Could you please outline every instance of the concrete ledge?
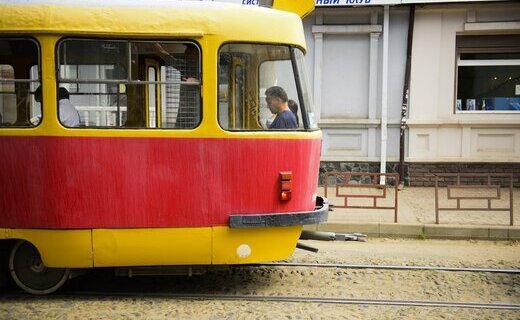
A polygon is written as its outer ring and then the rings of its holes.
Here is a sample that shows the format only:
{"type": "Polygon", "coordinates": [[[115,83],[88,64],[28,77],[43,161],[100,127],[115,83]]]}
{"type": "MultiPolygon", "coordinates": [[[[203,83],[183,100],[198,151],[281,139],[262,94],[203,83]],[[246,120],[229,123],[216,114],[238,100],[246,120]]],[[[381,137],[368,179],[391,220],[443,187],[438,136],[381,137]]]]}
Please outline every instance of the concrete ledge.
{"type": "Polygon", "coordinates": [[[304,230],[311,230],[332,232],[345,233],[363,233],[370,237],[382,237],[440,239],[468,239],[491,240],[520,240],[520,226],[496,226],[474,225],[458,225],[414,224],[373,223],[362,223],[356,222],[354,223],[329,222],[317,225],[306,226],[304,230]]]}
{"type": "Polygon", "coordinates": [[[428,224],[424,226],[424,233],[426,238],[457,239],[480,239],[484,240],[489,239],[489,227],[474,226],[437,225],[436,224],[432,225],[428,224]]]}
{"type": "Polygon", "coordinates": [[[417,224],[380,224],[380,232],[379,236],[382,237],[397,237],[395,236],[406,238],[420,238],[424,237],[424,229],[423,225],[417,224]]]}
{"type": "Polygon", "coordinates": [[[372,236],[379,237],[380,231],[379,226],[380,228],[380,223],[325,223],[317,225],[317,231],[337,232],[342,233],[361,233],[369,235],[367,236],[372,236]]]}
{"type": "Polygon", "coordinates": [[[509,228],[507,227],[495,227],[489,229],[489,236],[490,240],[497,240],[506,239],[510,239],[509,234],[509,228]]]}
{"type": "Polygon", "coordinates": [[[508,236],[510,240],[520,240],[520,227],[509,227],[508,230],[508,236]]]}

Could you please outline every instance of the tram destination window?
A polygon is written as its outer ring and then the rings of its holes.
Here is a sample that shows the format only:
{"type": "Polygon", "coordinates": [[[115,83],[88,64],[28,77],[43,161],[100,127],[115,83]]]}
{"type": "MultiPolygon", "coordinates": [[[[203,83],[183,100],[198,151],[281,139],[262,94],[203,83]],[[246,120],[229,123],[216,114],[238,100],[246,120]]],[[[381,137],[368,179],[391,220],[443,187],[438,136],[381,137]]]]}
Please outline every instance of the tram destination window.
{"type": "Polygon", "coordinates": [[[311,129],[315,128],[310,92],[303,62],[304,58],[303,52],[299,49],[281,45],[247,44],[224,44],[219,51],[218,114],[220,126],[226,130],[239,131],[256,130],[288,130],[311,129]],[[282,129],[268,129],[276,116],[269,108],[265,94],[266,90],[273,86],[282,87],[287,94],[289,100],[293,100],[299,109],[295,112],[297,127],[282,129]]]}
{"type": "Polygon", "coordinates": [[[0,38],[0,128],[21,127],[32,127],[36,126],[40,123],[42,116],[41,104],[34,99],[34,93],[36,89],[40,84],[39,63],[39,50],[38,45],[33,39],[7,38],[0,38]]]}
{"type": "Polygon", "coordinates": [[[69,90],[71,103],[80,114],[80,127],[189,129],[197,127],[201,120],[201,90],[200,51],[196,45],[188,42],[87,39],[65,39],[58,44],[58,86],[69,90]]]}
{"type": "Polygon", "coordinates": [[[514,35],[500,36],[494,35],[484,36],[457,36],[457,95],[455,105],[455,113],[479,113],[520,112],[520,35],[514,35]]]}

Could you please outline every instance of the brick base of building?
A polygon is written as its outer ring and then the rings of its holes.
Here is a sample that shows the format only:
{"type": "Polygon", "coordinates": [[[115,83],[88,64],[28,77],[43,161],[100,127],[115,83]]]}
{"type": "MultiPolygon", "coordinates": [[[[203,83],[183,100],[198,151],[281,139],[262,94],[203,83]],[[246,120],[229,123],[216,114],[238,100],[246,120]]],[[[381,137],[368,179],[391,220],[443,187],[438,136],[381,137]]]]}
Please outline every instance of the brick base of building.
{"type": "MultiPolygon", "coordinates": [[[[520,163],[409,163],[409,186],[434,186],[435,182],[434,174],[453,173],[479,173],[496,174],[513,173],[513,187],[520,187],[520,163]]],[[[485,177],[468,177],[460,181],[466,184],[486,184],[487,182],[485,177]]],[[[498,183],[504,186],[509,186],[509,177],[505,177],[501,178],[497,177],[492,177],[492,184],[498,183]]]]}
{"type": "MultiPolygon", "coordinates": [[[[513,173],[513,183],[514,187],[520,187],[520,163],[446,163],[405,163],[404,168],[404,179],[400,178],[406,186],[418,186],[431,187],[435,185],[435,174],[456,173],[487,173],[492,174],[513,173]]],[[[339,162],[323,161],[320,165],[320,171],[319,184],[323,184],[324,173],[333,171],[344,172],[371,172],[375,173],[380,172],[380,163],[372,162],[339,162]]],[[[478,178],[466,177],[460,181],[465,184],[486,184],[486,178],[478,178]]],[[[399,163],[395,163],[389,162],[386,168],[386,173],[399,173],[399,163]]],[[[509,186],[509,177],[499,178],[493,179],[493,183],[499,183],[504,186],[509,186]]],[[[449,181],[451,185],[454,181],[449,181]]]]}
{"type": "MultiPolygon", "coordinates": [[[[380,162],[352,162],[330,161],[322,161],[320,164],[319,185],[323,185],[324,179],[324,174],[327,172],[345,172],[364,173],[368,172],[373,173],[380,173],[380,162]]],[[[387,163],[386,169],[386,173],[399,173],[399,163],[387,163]]],[[[405,185],[409,184],[407,180],[408,174],[408,164],[405,164],[404,167],[405,185]]],[[[366,177],[363,179],[357,179],[364,183],[370,183],[369,178],[367,182],[366,177]]],[[[333,184],[336,182],[329,180],[329,184],[333,184]]],[[[393,183],[389,179],[388,183],[392,185],[393,183]]],[[[342,181],[339,178],[338,181],[342,181]]]]}

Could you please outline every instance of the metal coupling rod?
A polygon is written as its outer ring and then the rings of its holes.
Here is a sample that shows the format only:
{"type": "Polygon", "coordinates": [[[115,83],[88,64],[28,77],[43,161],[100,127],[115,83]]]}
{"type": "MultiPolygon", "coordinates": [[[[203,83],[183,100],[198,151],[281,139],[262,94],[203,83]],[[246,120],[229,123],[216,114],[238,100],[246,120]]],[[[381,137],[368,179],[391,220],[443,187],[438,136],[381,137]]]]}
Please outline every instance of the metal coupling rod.
{"type": "Polygon", "coordinates": [[[360,241],[364,242],[367,241],[367,235],[359,233],[341,233],[329,232],[315,231],[303,230],[300,236],[300,240],[308,240],[331,241],[360,241]]]}

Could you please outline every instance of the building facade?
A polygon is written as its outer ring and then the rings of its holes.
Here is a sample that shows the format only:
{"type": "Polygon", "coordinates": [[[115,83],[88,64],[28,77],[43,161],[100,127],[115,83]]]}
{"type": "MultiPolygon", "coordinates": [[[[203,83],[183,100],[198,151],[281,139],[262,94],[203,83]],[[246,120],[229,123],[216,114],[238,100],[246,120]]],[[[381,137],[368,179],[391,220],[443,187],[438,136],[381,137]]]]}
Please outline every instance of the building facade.
{"type": "Polygon", "coordinates": [[[432,173],[459,172],[515,172],[515,185],[520,186],[520,38],[520,3],[513,1],[462,1],[447,3],[440,1],[324,1],[316,0],[316,11],[304,19],[308,49],[307,61],[312,81],[318,123],[323,132],[322,166],[324,170],[399,172],[399,159],[404,162],[404,180],[412,186],[433,185],[432,173]],[[400,140],[401,126],[404,130],[404,141],[400,140]],[[400,159],[400,148],[404,150],[404,159],[400,159]]]}

